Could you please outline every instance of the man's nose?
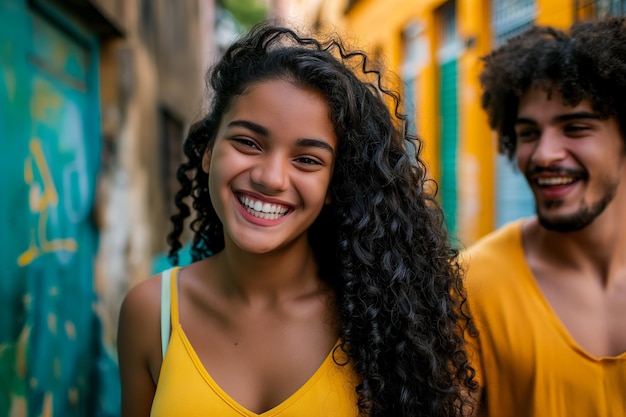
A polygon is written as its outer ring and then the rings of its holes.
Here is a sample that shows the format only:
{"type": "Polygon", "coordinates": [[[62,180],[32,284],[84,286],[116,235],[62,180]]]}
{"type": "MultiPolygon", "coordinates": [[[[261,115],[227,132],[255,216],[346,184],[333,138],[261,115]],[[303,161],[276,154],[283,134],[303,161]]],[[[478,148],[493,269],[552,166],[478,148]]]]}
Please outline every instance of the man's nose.
{"type": "Polygon", "coordinates": [[[536,141],[536,145],[533,151],[531,161],[535,166],[547,167],[555,164],[561,161],[566,157],[567,153],[564,141],[567,139],[554,129],[546,129],[541,134],[540,138],[536,141]]]}

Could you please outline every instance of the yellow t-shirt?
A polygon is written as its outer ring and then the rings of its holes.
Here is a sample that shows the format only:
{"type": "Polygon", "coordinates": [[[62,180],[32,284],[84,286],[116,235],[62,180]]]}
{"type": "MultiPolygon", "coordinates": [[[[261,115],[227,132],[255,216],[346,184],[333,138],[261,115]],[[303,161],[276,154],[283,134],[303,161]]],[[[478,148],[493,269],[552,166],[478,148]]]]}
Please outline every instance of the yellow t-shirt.
{"type": "MultiPolygon", "coordinates": [[[[176,288],[176,273],[172,273],[171,283],[171,316],[172,332],[161,369],[150,417],[242,417],[269,416],[292,417],[316,416],[323,417],[349,417],[358,415],[356,390],[357,376],[350,365],[337,365],[334,360],[332,351],[309,380],[287,399],[275,407],[261,414],[254,413],[241,406],[220,388],[203,366],[185,334],[178,320],[178,304],[176,288]]],[[[344,363],[346,358],[336,358],[343,353],[339,349],[335,349],[335,357],[339,363],[344,363]]]]}
{"type": "Polygon", "coordinates": [[[492,417],[528,417],[532,416],[563,417],[626,417],[626,352],[614,357],[594,357],[587,353],[576,343],[543,296],[525,259],[522,245],[521,220],[506,225],[469,248],[463,255],[467,270],[467,288],[469,303],[480,333],[473,356],[486,404],[486,415],[492,417]]]}

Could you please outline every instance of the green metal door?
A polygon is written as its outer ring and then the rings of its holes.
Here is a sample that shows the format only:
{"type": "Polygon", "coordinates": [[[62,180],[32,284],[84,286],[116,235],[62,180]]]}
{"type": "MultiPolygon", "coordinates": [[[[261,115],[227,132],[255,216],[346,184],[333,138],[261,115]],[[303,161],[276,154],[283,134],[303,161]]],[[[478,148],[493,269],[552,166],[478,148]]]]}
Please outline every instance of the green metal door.
{"type": "Polygon", "coordinates": [[[454,59],[441,64],[440,69],[440,104],[441,126],[441,178],[440,182],[442,207],[446,217],[446,221],[451,235],[455,237],[457,230],[457,178],[458,128],[457,77],[458,79],[457,61],[454,59]]]}
{"type": "Polygon", "coordinates": [[[461,50],[456,28],[456,2],[452,0],[443,4],[437,11],[437,15],[439,35],[439,47],[437,53],[439,68],[439,87],[440,137],[440,198],[446,221],[453,243],[456,243],[457,235],[457,193],[458,123],[458,76],[457,61],[461,50]]]}
{"type": "Polygon", "coordinates": [[[101,344],[100,321],[95,313],[94,259],[97,248],[97,232],[92,221],[96,178],[100,155],[97,39],[72,24],[70,19],[50,8],[31,8],[36,3],[23,0],[1,0],[0,5],[0,121],[0,135],[2,146],[2,202],[0,206],[0,265],[2,272],[0,279],[0,371],[0,415],[65,417],[117,415],[116,394],[111,395],[110,405],[101,400],[116,386],[114,378],[115,363],[101,344]]]}

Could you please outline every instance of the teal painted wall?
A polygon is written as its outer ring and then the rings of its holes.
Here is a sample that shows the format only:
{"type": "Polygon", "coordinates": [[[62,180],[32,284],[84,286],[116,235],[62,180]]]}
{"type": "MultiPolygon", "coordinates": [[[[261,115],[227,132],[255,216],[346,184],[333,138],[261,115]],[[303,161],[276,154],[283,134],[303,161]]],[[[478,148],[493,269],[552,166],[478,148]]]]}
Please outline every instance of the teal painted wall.
{"type": "Polygon", "coordinates": [[[45,3],[22,0],[0,0],[0,138],[1,150],[0,257],[0,372],[0,415],[31,416],[114,416],[118,414],[119,394],[116,366],[112,349],[102,344],[100,322],[95,312],[94,265],[98,236],[92,217],[101,146],[99,120],[98,45],[95,37],[45,3]]]}

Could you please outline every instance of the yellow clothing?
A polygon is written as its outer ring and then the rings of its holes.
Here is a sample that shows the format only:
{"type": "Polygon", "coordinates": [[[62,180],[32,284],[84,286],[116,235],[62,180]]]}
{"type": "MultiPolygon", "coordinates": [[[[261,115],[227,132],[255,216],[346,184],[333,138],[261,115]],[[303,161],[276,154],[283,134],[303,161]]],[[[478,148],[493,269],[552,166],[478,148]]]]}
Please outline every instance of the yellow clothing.
{"type": "Polygon", "coordinates": [[[467,288],[469,303],[480,333],[477,343],[477,350],[473,352],[473,363],[479,374],[480,383],[484,388],[483,396],[486,403],[486,415],[496,417],[525,417],[529,416],[568,417],[626,417],[626,352],[614,357],[595,358],[587,353],[576,343],[543,296],[525,259],[522,246],[521,220],[506,225],[469,248],[463,255],[467,269],[467,288]]]}
{"type": "Polygon", "coordinates": [[[150,417],[242,417],[262,416],[299,417],[311,416],[328,417],[357,416],[356,375],[350,365],[336,365],[331,352],[310,379],[286,400],[272,409],[260,414],[249,411],[237,403],[219,387],[203,366],[185,334],[178,320],[178,304],[176,286],[177,271],[171,275],[171,318],[172,332],[161,369],[150,417]]]}

